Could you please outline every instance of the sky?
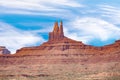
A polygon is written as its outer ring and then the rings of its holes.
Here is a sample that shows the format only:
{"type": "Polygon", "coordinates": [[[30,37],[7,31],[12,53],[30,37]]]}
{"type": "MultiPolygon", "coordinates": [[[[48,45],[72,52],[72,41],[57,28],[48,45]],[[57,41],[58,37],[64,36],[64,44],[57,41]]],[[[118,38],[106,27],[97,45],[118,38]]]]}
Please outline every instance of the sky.
{"type": "Polygon", "coordinates": [[[102,46],[114,43],[115,41],[120,39],[120,0],[0,0],[0,46],[5,46],[13,53],[15,53],[17,49],[19,49],[23,47],[34,46],[38,46],[47,41],[48,39],[48,33],[52,31],[53,29],[54,22],[56,21],[60,22],[62,19],[64,27],[64,32],[65,36],[78,41],[82,41],[84,44],[96,46],[102,46]]]}

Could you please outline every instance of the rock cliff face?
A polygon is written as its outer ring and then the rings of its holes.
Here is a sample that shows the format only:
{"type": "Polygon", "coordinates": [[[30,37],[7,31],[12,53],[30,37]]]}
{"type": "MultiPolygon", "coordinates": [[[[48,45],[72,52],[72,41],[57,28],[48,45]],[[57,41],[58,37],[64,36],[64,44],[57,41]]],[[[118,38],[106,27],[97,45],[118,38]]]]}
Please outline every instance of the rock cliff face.
{"type": "Polygon", "coordinates": [[[5,54],[10,54],[10,51],[7,49],[5,48],[7,47],[1,46],[0,47],[0,55],[5,54]]]}

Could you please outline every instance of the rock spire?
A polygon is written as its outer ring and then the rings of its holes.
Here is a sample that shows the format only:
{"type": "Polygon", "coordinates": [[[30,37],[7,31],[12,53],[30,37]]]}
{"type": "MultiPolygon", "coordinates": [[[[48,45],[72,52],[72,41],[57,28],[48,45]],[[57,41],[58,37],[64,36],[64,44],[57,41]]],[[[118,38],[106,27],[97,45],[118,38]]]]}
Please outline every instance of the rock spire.
{"type": "Polygon", "coordinates": [[[62,40],[64,38],[63,25],[62,20],[60,23],[60,27],[58,26],[58,22],[55,22],[53,31],[49,33],[49,41],[60,40],[62,40]]]}

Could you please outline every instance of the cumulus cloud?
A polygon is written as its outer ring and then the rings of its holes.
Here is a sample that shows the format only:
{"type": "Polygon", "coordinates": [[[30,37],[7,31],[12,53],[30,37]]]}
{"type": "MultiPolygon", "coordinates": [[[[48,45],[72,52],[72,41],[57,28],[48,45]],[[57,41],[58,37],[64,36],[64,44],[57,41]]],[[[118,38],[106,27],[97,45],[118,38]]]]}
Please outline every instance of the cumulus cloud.
{"type": "Polygon", "coordinates": [[[17,49],[21,49],[19,48],[27,46],[36,45],[39,41],[39,43],[44,41],[44,39],[40,36],[39,36],[34,32],[35,33],[31,32],[23,31],[16,28],[15,27],[3,22],[0,22],[0,45],[2,46],[6,46],[13,54],[17,49]]]}
{"type": "Polygon", "coordinates": [[[65,34],[69,37],[73,39],[80,40],[78,41],[83,41],[83,42],[88,44],[90,42],[93,40],[97,39],[98,40],[103,41],[103,42],[111,39],[115,39],[115,40],[120,38],[120,28],[104,20],[97,18],[89,17],[85,17],[83,18],[78,18],[69,23],[71,27],[66,27],[65,32],[66,32],[65,34]]]}

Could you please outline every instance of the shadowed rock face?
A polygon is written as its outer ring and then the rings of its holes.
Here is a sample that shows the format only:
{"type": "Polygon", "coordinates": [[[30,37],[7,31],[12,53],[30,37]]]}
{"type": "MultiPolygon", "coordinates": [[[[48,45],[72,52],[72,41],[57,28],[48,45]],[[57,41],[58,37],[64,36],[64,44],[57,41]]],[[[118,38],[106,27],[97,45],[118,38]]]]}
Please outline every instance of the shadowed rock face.
{"type": "Polygon", "coordinates": [[[7,49],[5,48],[7,47],[1,46],[0,47],[0,54],[10,54],[10,51],[7,49]]]}

